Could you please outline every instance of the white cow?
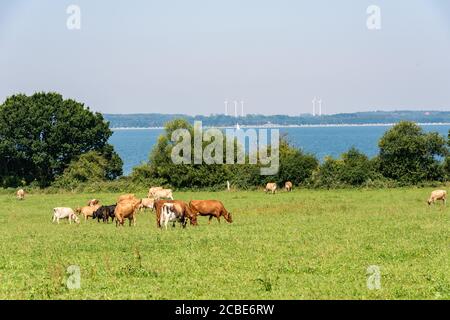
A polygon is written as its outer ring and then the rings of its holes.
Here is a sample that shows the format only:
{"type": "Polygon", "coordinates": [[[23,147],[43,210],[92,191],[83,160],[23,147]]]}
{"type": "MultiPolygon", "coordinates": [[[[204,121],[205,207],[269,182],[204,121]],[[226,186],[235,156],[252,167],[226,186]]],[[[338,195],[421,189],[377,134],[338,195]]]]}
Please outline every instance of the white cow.
{"type": "Polygon", "coordinates": [[[148,198],[153,198],[154,196],[155,191],[161,190],[164,188],[162,187],[151,187],[149,190],[148,194],[148,198]]]}
{"type": "Polygon", "coordinates": [[[59,220],[62,219],[68,219],[70,225],[72,222],[72,220],[79,224],[80,222],[79,218],[77,216],[71,208],[59,207],[53,209],[53,223],[56,221],[59,225],[59,220]]]}
{"type": "Polygon", "coordinates": [[[154,195],[154,199],[157,200],[165,198],[165,199],[169,199],[173,200],[173,196],[172,191],[171,189],[160,189],[162,190],[157,190],[153,193],[154,195]]]}
{"type": "Polygon", "coordinates": [[[431,204],[437,202],[435,201],[442,200],[445,206],[446,203],[447,193],[445,190],[436,190],[431,193],[430,197],[427,202],[430,206],[431,204]]]}
{"type": "Polygon", "coordinates": [[[24,199],[25,195],[25,191],[23,189],[19,189],[16,194],[17,198],[17,199],[22,200],[24,199]]]}
{"type": "Polygon", "coordinates": [[[170,222],[173,222],[175,226],[175,222],[179,220],[178,219],[176,212],[174,210],[174,203],[164,203],[161,210],[161,214],[160,221],[161,225],[164,225],[167,231],[169,221],[170,222]]]}

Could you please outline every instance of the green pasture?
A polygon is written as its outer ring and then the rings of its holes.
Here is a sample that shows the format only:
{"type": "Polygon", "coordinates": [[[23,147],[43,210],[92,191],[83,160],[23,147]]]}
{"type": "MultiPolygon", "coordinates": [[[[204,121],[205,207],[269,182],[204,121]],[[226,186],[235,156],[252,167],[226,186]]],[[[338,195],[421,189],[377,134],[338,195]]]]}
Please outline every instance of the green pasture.
{"type": "Polygon", "coordinates": [[[114,204],[118,194],[31,194],[23,201],[18,201],[12,193],[0,195],[0,299],[450,299],[450,209],[438,204],[429,208],[426,201],[431,189],[407,188],[383,190],[309,190],[297,189],[290,193],[282,192],[275,195],[265,194],[261,191],[217,192],[175,192],[175,198],[188,201],[192,199],[220,199],[233,214],[233,224],[213,220],[209,226],[206,217],[199,217],[199,227],[176,228],[167,230],[157,230],[154,212],[148,211],[138,214],[136,227],[116,228],[115,224],[105,224],[92,220],[71,226],[66,219],[59,225],[51,223],[53,207],[64,206],[75,207],[83,205],[91,198],[98,198],[105,204],[114,204]],[[80,267],[80,289],[68,289],[66,284],[69,276],[66,269],[72,265],[80,267]],[[367,285],[375,275],[366,272],[370,265],[380,269],[380,290],[370,290],[367,285]]]}

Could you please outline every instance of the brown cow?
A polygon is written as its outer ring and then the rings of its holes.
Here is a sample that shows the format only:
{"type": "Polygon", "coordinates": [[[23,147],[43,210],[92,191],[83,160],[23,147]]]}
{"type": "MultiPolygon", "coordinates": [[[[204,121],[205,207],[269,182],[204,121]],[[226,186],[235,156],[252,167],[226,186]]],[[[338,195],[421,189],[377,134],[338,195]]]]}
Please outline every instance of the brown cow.
{"type": "Polygon", "coordinates": [[[220,224],[220,216],[223,216],[227,222],[232,223],[232,216],[231,212],[228,212],[220,201],[214,200],[193,200],[188,204],[191,210],[194,214],[204,216],[209,216],[208,225],[215,216],[220,224]]]}
{"type": "Polygon", "coordinates": [[[129,226],[133,221],[133,226],[137,225],[136,224],[136,214],[137,210],[141,204],[142,199],[138,199],[134,198],[135,199],[122,199],[122,201],[118,202],[114,211],[116,219],[116,227],[119,225],[123,226],[124,225],[124,221],[127,217],[129,220],[129,226]]]}
{"type": "Polygon", "coordinates": [[[276,183],[267,183],[265,189],[266,194],[268,192],[272,192],[270,193],[274,194],[276,193],[277,185],[276,183]]]}
{"type": "Polygon", "coordinates": [[[161,229],[161,218],[162,208],[165,203],[173,203],[174,205],[172,209],[174,210],[179,217],[180,215],[180,221],[182,216],[184,219],[182,224],[184,228],[186,225],[186,218],[190,219],[190,224],[196,226],[197,224],[197,218],[196,214],[193,214],[190,208],[184,201],[178,200],[154,200],[154,208],[156,212],[156,217],[157,227],[161,229]]]}
{"type": "Polygon", "coordinates": [[[293,184],[291,183],[293,182],[288,181],[286,182],[285,183],[285,190],[288,192],[292,191],[293,184]]]}
{"type": "Polygon", "coordinates": [[[94,212],[102,206],[98,205],[91,206],[79,207],[74,211],[78,214],[82,214],[84,217],[85,222],[87,221],[88,217],[93,217],[94,212]]]}

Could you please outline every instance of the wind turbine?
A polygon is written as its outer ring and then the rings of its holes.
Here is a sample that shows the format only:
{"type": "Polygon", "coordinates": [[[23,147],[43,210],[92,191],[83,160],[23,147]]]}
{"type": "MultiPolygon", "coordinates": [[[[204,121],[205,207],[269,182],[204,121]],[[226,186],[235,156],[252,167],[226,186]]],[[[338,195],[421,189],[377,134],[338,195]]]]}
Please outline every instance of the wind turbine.
{"type": "Polygon", "coordinates": [[[224,101],[225,107],[225,116],[228,116],[228,101],[224,101]]]}
{"type": "Polygon", "coordinates": [[[322,116],[322,100],[320,97],[318,101],[319,107],[319,116],[322,116]]]}
{"type": "Polygon", "coordinates": [[[313,106],[313,110],[312,115],[315,116],[316,115],[315,112],[316,108],[315,110],[316,98],[315,96],[314,99],[312,101],[313,106]]]}
{"type": "MultiPolygon", "coordinates": [[[[235,109],[235,117],[238,118],[238,114],[237,110],[238,106],[238,101],[234,101],[235,109]]],[[[240,128],[238,122],[236,122],[236,130],[240,130],[240,128]]]]}

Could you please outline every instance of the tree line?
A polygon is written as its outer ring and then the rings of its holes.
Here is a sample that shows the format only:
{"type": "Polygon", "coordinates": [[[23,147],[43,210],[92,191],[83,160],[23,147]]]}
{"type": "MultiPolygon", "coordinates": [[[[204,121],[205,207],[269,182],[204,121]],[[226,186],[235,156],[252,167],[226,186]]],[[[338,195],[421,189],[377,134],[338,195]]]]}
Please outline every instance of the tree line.
{"type": "MultiPolygon", "coordinates": [[[[234,188],[245,189],[254,188],[269,182],[275,182],[281,185],[286,181],[291,181],[294,185],[315,188],[330,188],[371,186],[375,187],[417,185],[428,182],[446,182],[450,176],[449,139],[436,133],[427,133],[415,122],[401,121],[382,136],[379,142],[379,152],[377,156],[370,158],[353,147],[338,158],[328,157],[321,163],[315,155],[307,153],[289,144],[287,137],[282,137],[279,145],[280,167],[277,176],[260,176],[261,162],[255,165],[245,164],[199,164],[177,165],[172,163],[170,155],[174,144],[170,139],[175,129],[184,128],[193,133],[194,128],[188,119],[172,119],[165,124],[165,131],[151,151],[147,162],[134,168],[130,176],[122,176],[122,161],[108,141],[112,132],[102,114],[93,112],[83,104],[70,99],[65,99],[58,93],[37,93],[30,96],[20,94],[9,97],[0,107],[0,187],[15,187],[22,186],[76,190],[87,189],[93,191],[100,188],[115,191],[130,190],[151,185],[162,185],[180,189],[206,188],[211,189],[224,189],[228,180],[234,188]]],[[[240,146],[234,141],[237,150],[240,146]]]]}
{"type": "Polygon", "coordinates": [[[297,116],[248,114],[244,116],[235,117],[230,115],[218,114],[213,114],[208,116],[202,115],[193,116],[178,114],[161,114],[157,113],[147,114],[104,114],[105,119],[110,122],[112,128],[125,127],[137,127],[141,128],[146,127],[164,127],[165,123],[181,118],[188,120],[189,124],[195,121],[202,121],[204,126],[215,127],[233,127],[238,121],[240,125],[255,126],[259,126],[271,124],[287,126],[304,125],[310,125],[369,124],[384,124],[397,123],[401,121],[411,121],[419,123],[450,123],[450,112],[446,111],[431,111],[427,112],[419,111],[377,111],[375,112],[365,112],[347,113],[317,116],[315,117],[310,114],[302,114],[297,116]]]}
{"type": "Polygon", "coordinates": [[[353,147],[338,158],[327,157],[321,164],[314,154],[305,153],[301,150],[290,145],[286,137],[282,137],[279,145],[280,165],[278,175],[268,176],[260,175],[260,162],[256,165],[245,164],[239,165],[216,164],[212,165],[201,164],[195,165],[176,165],[171,162],[170,155],[174,144],[170,139],[172,132],[178,128],[185,128],[192,131],[192,126],[188,121],[179,119],[166,123],[165,134],[161,136],[151,152],[149,162],[135,168],[130,178],[137,182],[147,184],[156,181],[160,184],[180,188],[214,188],[223,189],[227,181],[237,188],[251,188],[273,182],[283,185],[287,181],[291,181],[295,185],[316,188],[328,188],[374,186],[396,186],[415,185],[426,182],[445,182],[450,176],[450,164],[448,156],[449,140],[436,133],[426,133],[420,126],[413,122],[403,121],[394,126],[383,135],[379,142],[379,152],[376,157],[370,158],[353,147]]]}

